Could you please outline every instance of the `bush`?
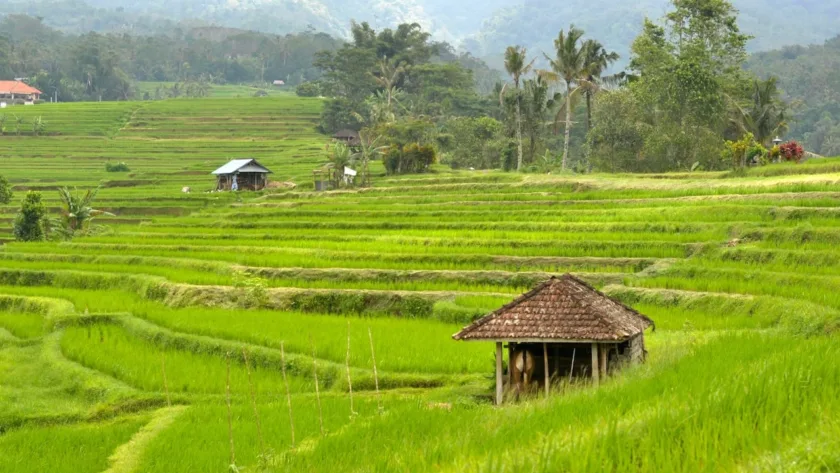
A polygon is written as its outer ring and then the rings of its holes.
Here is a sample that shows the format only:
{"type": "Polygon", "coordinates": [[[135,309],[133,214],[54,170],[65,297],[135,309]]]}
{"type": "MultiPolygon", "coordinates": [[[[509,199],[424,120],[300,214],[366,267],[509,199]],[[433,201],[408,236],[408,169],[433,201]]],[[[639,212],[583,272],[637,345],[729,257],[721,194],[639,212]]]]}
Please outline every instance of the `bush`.
{"type": "Polygon", "coordinates": [[[779,146],[781,156],[787,161],[791,161],[800,162],[804,156],[804,150],[800,144],[796,141],[790,141],[779,146]]]}
{"type": "Polygon", "coordinates": [[[397,146],[392,146],[382,159],[388,174],[396,174],[419,173],[425,172],[436,160],[437,156],[435,150],[432,146],[426,146],[413,143],[401,148],[397,146]]]}
{"type": "Polygon", "coordinates": [[[113,163],[108,162],[105,165],[106,172],[129,172],[130,170],[126,163],[122,162],[117,163],[113,163]]]}
{"type": "Polygon", "coordinates": [[[29,191],[22,202],[21,207],[14,221],[14,231],[15,239],[19,241],[42,241],[46,239],[45,220],[46,210],[42,202],[42,195],[38,192],[29,191]]]}
{"type": "Polygon", "coordinates": [[[305,82],[300,84],[296,88],[296,94],[301,97],[317,97],[323,94],[320,85],[316,82],[305,82]]]}

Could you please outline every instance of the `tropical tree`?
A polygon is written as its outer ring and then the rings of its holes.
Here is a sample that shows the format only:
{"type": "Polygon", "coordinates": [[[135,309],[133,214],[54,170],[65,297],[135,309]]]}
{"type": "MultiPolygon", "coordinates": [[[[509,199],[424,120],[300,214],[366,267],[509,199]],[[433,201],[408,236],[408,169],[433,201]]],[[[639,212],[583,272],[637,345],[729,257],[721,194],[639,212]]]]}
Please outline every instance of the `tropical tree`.
{"type": "Polygon", "coordinates": [[[33,135],[38,136],[43,132],[44,132],[46,127],[46,123],[41,116],[39,116],[34,119],[32,126],[33,126],[33,135]]]}
{"type": "Polygon", "coordinates": [[[43,241],[46,237],[45,220],[46,214],[46,210],[42,202],[42,196],[40,192],[29,191],[22,202],[21,207],[14,221],[14,231],[15,239],[19,241],[43,241]]]}
{"type": "Polygon", "coordinates": [[[562,98],[562,93],[551,94],[549,85],[543,77],[538,75],[533,79],[526,80],[523,85],[522,116],[523,129],[528,141],[528,159],[531,163],[537,156],[537,148],[550,124],[547,118],[548,114],[562,98]]]}
{"type": "MultiPolygon", "coordinates": [[[[527,63],[527,49],[519,46],[509,46],[505,52],[505,69],[513,80],[516,95],[515,100],[515,104],[516,138],[518,147],[517,152],[517,170],[521,170],[523,161],[522,125],[521,102],[520,86],[521,78],[530,72],[534,61],[527,63]]],[[[503,87],[501,94],[503,96],[507,87],[503,87]]]]}
{"type": "MultiPolygon", "coordinates": [[[[580,90],[578,84],[582,77],[586,77],[587,67],[587,50],[580,41],[584,32],[572,25],[567,32],[561,30],[554,42],[556,54],[554,58],[546,56],[551,66],[551,70],[542,74],[550,80],[562,82],[565,86],[565,127],[564,146],[562,162],[562,170],[567,169],[569,157],[569,150],[572,126],[572,110],[576,96],[580,90]]],[[[558,112],[558,119],[562,112],[558,112]]],[[[559,122],[556,118],[555,123],[559,122]]]]}
{"type": "Polygon", "coordinates": [[[401,64],[392,64],[386,56],[377,63],[379,70],[378,74],[372,74],[377,84],[383,89],[385,96],[388,109],[390,110],[392,106],[392,101],[399,82],[401,78],[406,71],[406,67],[401,64]]]}
{"type": "Polygon", "coordinates": [[[373,136],[373,132],[366,129],[359,132],[360,142],[359,150],[350,157],[354,160],[361,160],[363,177],[362,175],[362,187],[370,185],[369,162],[381,156],[387,150],[388,146],[380,146],[379,143],[382,137],[380,136],[373,136]]]}
{"type": "Polygon", "coordinates": [[[4,135],[5,133],[5,126],[7,119],[7,115],[4,114],[0,114],[0,136],[4,135]]]}
{"type": "Polygon", "coordinates": [[[753,80],[751,97],[748,105],[744,106],[731,99],[732,111],[731,122],[741,134],[751,133],[757,142],[764,146],[769,148],[773,137],[786,132],[788,127],[786,119],[787,104],[781,100],[775,76],[763,81],[757,79],[753,80]]]}
{"type": "Polygon", "coordinates": [[[355,160],[354,156],[349,146],[342,142],[335,142],[331,147],[328,152],[329,166],[333,168],[334,184],[337,189],[341,184],[344,178],[344,171],[345,167],[350,167],[354,164],[355,160]]]}
{"type": "Polygon", "coordinates": [[[26,119],[22,116],[14,115],[15,133],[19,136],[21,132],[21,129],[26,119]]]}
{"type": "Polygon", "coordinates": [[[591,39],[585,41],[583,45],[585,56],[584,76],[579,79],[585,99],[587,111],[586,118],[586,132],[590,132],[592,121],[592,100],[595,94],[600,91],[602,86],[614,84],[620,81],[624,74],[604,76],[604,72],[616,61],[621,57],[616,52],[608,52],[598,40],[591,39]]]}
{"type": "Polygon", "coordinates": [[[97,217],[102,216],[115,216],[107,211],[93,209],[91,206],[96,197],[99,189],[90,189],[83,193],[74,193],[65,187],[59,189],[59,195],[62,206],[62,212],[64,229],[68,237],[71,237],[78,233],[87,231],[91,222],[97,217]]]}

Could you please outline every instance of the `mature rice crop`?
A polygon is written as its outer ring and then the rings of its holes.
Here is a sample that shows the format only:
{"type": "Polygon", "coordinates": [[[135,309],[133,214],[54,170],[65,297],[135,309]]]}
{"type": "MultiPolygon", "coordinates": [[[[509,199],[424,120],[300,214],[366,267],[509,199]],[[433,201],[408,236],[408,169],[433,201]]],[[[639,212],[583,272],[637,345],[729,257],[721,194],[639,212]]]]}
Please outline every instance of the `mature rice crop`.
{"type": "Polygon", "coordinates": [[[437,164],[426,174],[386,177],[381,162],[372,162],[373,187],[314,193],[312,171],[326,163],[325,138],[315,131],[321,101],[280,94],[259,98],[243,88],[218,90],[208,99],[49,105],[25,108],[26,119],[43,116],[47,134],[1,137],[2,173],[14,187],[14,200],[0,211],[0,317],[0,471],[226,471],[232,462],[248,471],[407,471],[824,472],[837,470],[840,367],[836,332],[840,329],[840,159],[828,159],[750,169],[744,176],[700,172],[653,175],[538,175],[449,169],[437,164]],[[496,309],[544,279],[570,272],[654,319],[657,329],[646,334],[647,364],[617,373],[600,385],[560,382],[555,397],[490,407],[493,346],[450,340],[459,327],[496,309]],[[22,192],[40,190],[51,215],[59,216],[61,187],[100,188],[95,206],[117,215],[95,220],[93,234],[68,241],[8,242],[22,192]],[[253,157],[272,170],[276,187],[259,193],[216,193],[210,171],[237,157],[253,157]],[[130,171],[107,172],[106,163],[125,162],[130,171]]]}

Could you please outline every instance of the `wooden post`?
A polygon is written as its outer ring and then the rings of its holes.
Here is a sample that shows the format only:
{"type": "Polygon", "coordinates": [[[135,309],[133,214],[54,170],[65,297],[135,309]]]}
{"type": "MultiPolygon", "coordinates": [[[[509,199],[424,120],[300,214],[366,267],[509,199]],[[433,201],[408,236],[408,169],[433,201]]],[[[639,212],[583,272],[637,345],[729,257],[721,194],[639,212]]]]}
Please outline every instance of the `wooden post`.
{"type": "Polygon", "coordinates": [[[592,364],[592,376],[593,382],[597,385],[599,382],[599,347],[597,343],[592,343],[592,354],[591,358],[592,364]]]}
{"type": "Polygon", "coordinates": [[[609,348],[608,345],[604,345],[604,348],[600,350],[600,370],[601,378],[607,378],[607,361],[609,348]]]}
{"type": "Polygon", "coordinates": [[[516,344],[513,342],[508,342],[508,358],[509,362],[507,380],[509,390],[513,385],[513,367],[512,363],[514,358],[514,353],[516,344]]]}
{"type": "Polygon", "coordinates": [[[503,359],[503,342],[497,342],[496,345],[496,404],[501,405],[503,401],[503,375],[502,371],[503,359]]]}
{"type": "Polygon", "coordinates": [[[570,369],[569,376],[569,382],[571,385],[572,380],[574,367],[576,352],[576,348],[573,348],[573,354],[572,356],[570,369]]]}
{"type": "Polygon", "coordinates": [[[549,363],[547,343],[543,343],[544,365],[544,373],[545,395],[548,399],[550,392],[550,382],[549,363]]]}

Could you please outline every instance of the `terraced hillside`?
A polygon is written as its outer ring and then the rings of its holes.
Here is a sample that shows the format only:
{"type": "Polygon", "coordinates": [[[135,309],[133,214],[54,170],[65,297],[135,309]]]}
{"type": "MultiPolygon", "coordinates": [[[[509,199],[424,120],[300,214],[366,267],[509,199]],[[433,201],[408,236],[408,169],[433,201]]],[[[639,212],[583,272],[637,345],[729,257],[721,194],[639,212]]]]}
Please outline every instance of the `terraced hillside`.
{"type": "MultiPolygon", "coordinates": [[[[112,471],[173,472],[223,471],[233,463],[250,471],[532,471],[819,472],[840,470],[840,347],[836,334],[840,321],[840,252],[840,160],[761,168],[744,177],[715,174],[549,176],[439,170],[431,174],[390,178],[376,168],[373,189],[311,193],[311,170],[323,161],[323,139],[312,131],[319,103],[284,97],[246,100],[217,99],[126,104],[109,125],[86,126],[87,111],[47,119],[61,135],[2,138],[3,172],[18,189],[41,188],[54,203],[56,185],[102,186],[98,205],[115,213],[100,234],[63,243],[5,243],[0,258],[0,461],[12,471],[112,471]],[[496,409],[489,404],[492,346],[453,342],[449,336],[473,318],[496,308],[550,275],[573,272],[656,320],[656,330],[648,334],[649,363],[614,376],[598,388],[581,384],[556,386],[564,394],[496,409]],[[204,193],[213,183],[207,174],[230,157],[254,156],[273,170],[275,180],[296,182],[297,188],[242,195],[204,193]],[[130,173],[105,173],[106,161],[126,161],[130,173]]],[[[9,228],[15,205],[2,209],[9,228]]]]}

